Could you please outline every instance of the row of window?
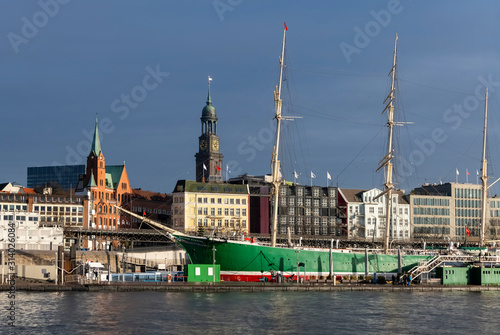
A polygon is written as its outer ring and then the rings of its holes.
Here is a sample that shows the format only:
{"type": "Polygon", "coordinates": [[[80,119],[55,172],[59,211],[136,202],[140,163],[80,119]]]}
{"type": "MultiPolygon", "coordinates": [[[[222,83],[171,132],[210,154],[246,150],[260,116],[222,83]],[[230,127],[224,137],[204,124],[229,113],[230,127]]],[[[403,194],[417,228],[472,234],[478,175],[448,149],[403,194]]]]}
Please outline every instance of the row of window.
{"type": "Polygon", "coordinates": [[[169,214],[170,211],[168,211],[165,209],[152,208],[140,207],[134,207],[136,206],[132,207],[132,211],[135,212],[143,214],[145,212],[149,214],[151,213],[156,214],[165,214],[163,215],[169,214]]]}
{"type": "MultiPolygon", "coordinates": [[[[328,235],[333,234],[337,231],[336,230],[331,228],[329,230],[328,227],[319,227],[313,228],[307,227],[303,229],[303,228],[299,226],[295,227],[291,226],[288,229],[289,229],[291,234],[301,234],[303,233],[307,235],[311,235],[311,233],[314,233],[314,235],[328,235]]],[[[280,227],[279,229],[279,233],[282,234],[287,234],[287,229],[287,227],[280,227]]]]}
{"type": "MultiPolygon", "coordinates": [[[[320,197],[320,188],[316,187],[312,187],[312,192],[308,192],[311,190],[309,188],[306,193],[305,191],[304,193],[305,189],[301,187],[297,187],[296,189],[295,187],[295,195],[298,196],[311,195],[311,193],[313,197],[320,197]]],[[[293,194],[293,189],[285,187],[280,188],[280,196],[285,196],[289,194],[293,194]]],[[[336,195],[336,191],[338,191],[334,188],[328,188],[328,197],[335,197],[336,195]]],[[[326,196],[326,194],[322,193],[321,196],[326,196]]]]}
{"type": "MultiPolygon", "coordinates": [[[[246,208],[240,209],[228,208],[224,208],[224,216],[246,216],[247,214],[247,210],[246,208]]],[[[198,215],[206,215],[215,216],[216,214],[216,208],[200,207],[198,207],[198,215]],[[209,211],[210,209],[210,213],[209,215],[209,211]]],[[[222,208],[217,208],[217,216],[222,216],[222,208]]],[[[177,214],[177,209],[175,209],[174,213],[177,214]]]]}
{"type": "MultiPolygon", "coordinates": [[[[229,219],[225,219],[224,222],[224,227],[237,228],[246,228],[247,226],[247,220],[229,219]]],[[[218,219],[216,223],[216,219],[198,219],[198,226],[200,227],[205,226],[203,227],[207,227],[210,225],[211,227],[215,227],[217,222],[217,227],[223,227],[222,224],[222,219],[218,219]]]]}
{"type": "Polygon", "coordinates": [[[449,225],[450,223],[450,218],[434,217],[414,217],[413,219],[413,223],[417,225],[427,225],[431,224],[436,225],[449,225]]]}
{"type": "Polygon", "coordinates": [[[279,202],[281,206],[306,206],[310,207],[311,205],[315,207],[320,207],[320,203],[321,203],[321,207],[336,207],[336,199],[331,199],[325,198],[319,199],[305,198],[301,198],[287,197],[289,198],[281,197],[279,202]]]}
{"type": "Polygon", "coordinates": [[[309,218],[311,217],[302,218],[304,217],[284,216],[279,216],[279,224],[282,225],[293,225],[295,224],[300,225],[304,224],[309,225],[312,223],[314,225],[319,225],[320,223],[323,225],[334,225],[336,221],[334,217],[325,217],[321,218],[317,217],[309,218]]]}
{"type": "MultiPolygon", "coordinates": [[[[14,215],[3,215],[3,220],[6,221],[14,221],[14,215]]],[[[15,218],[16,221],[26,221],[26,216],[22,215],[16,215],[15,218]]],[[[28,219],[28,221],[33,222],[38,222],[38,217],[34,216],[29,216],[28,219]]]]}
{"type": "Polygon", "coordinates": [[[51,212],[55,213],[60,212],[61,214],[64,212],[68,214],[71,212],[72,213],[83,213],[83,207],[67,207],[59,206],[61,207],[55,206],[34,206],[33,208],[34,212],[51,212]]]}
{"type": "Polygon", "coordinates": [[[431,208],[427,207],[425,208],[414,208],[413,214],[418,215],[438,215],[449,216],[450,212],[448,208],[431,208]]]}
{"type": "Polygon", "coordinates": [[[415,205],[430,206],[449,206],[449,199],[429,198],[414,198],[413,200],[413,204],[415,205]]]}
{"type": "Polygon", "coordinates": [[[455,197],[458,198],[475,198],[480,199],[482,196],[482,191],[479,189],[468,189],[456,188],[455,191],[455,197]]]}
{"type": "Polygon", "coordinates": [[[40,222],[45,222],[64,223],[64,222],[68,223],[72,222],[73,223],[83,223],[83,218],[81,217],[68,217],[62,218],[64,217],[46,216],[41,216],[40,218],[40,222]]]}
{"type": "MultiPolygon", "coordinates": [[[[45,196],[36,196],[33,199],[34,203],[57,202],[62,203],[83,203],[82,198],[68,197],[45,196]]],[[[27,202],[28,197],[25,195],[8,194],[4,194],[0,196],[0,200],[7,200],[12,201],[27,202]]]]}
{"type": "Polygon", "coordinates": [[[446,227],[414,227],[414,234],[426,234],[445,235],[449,235],[450,233],[450,228],[446,227]]]}
{"type": "MultiPolygon", "coordinates": [[[[396,237],[403,238],[409,238],[409,231],[407,230],[400,230],[399,233],[396,231],[393,232],[391,229],[390,234],[390,236],[394,238],[398,238],[396,237]]],[[[374,229],[369,229],[371,230],[367,230],[367,237],[374,237],[375,232],[374,229]]]]}
{"type": "Polygon", "coordinates": [[[481,216],[481,210],[475,209],[456,209],[456,211],[455,215],[461,217],[477,217],[481,216]]]}
{"type": "Polygon", "coordinates": [[[455,201],[455,206],[458,207],[479,208],[480,208],[482,204],[482,201],[480,200],[468,200],[458,199],[456,200],[455,201]]]}
{"type": "Polygon", "coordinates": [[[201,204],[202,203],[207,204],[210,198],[210,203],[213,204],[223,204],[221,203],[227,204],[246,205],[247,203],[247,199],[243,199],[237,198],[236,199],[232,198],[224,198],[224,200],[221,198],[215,198],[199,197],[197,202],[201,204]]]}
{"type": "Polygon", "coordinates": [[[28,206],[26,205],[15,205],[11,204],[7,205],[8,204],[4,204],[1,206],[2,210],[7,211],[15,211],[13,210],[20,211],[26,211],[28,210],[28,206]]]}
{"type": "Polygon", "coordinates": [[[456,218],[455,221],[456,226],[461,226],[465,227],[465,226],[469,227],[481,224],[479,219],[474,219],[456,218]]]}
{"type": "MultiPolygon", "coordinates": [[[[466,228],[466,227],[459,227],[455,229],[455,232],[457,236],[468,236],[466,228]]],[[[478,228],[468,227],[467,228],[470,232],[470,236],[478,236],[480,231],[478,228]]]]}

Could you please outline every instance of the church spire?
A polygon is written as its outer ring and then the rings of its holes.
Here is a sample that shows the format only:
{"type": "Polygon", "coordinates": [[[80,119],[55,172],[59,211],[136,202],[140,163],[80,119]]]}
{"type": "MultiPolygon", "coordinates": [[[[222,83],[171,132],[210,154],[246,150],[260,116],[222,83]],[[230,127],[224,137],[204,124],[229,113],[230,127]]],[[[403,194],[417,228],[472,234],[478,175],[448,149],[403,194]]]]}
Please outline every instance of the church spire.
{"type": "Polygon", "coordinates": [[[207,105],[212,105],[210,91],[210,83],[212,80],[212,79],[209,75],[208,78],[208,91],[207,102],[206,100],[207,105]]]}
{"type": "Polygon", "coordinates": [[[95,129],[91,150],[91,154],[92,152],[96,155],[94,156],[99,156],[99,155],[101,152],[101,148],[99,136],[98,127],[98,120],[96,115],[95,129]]]}

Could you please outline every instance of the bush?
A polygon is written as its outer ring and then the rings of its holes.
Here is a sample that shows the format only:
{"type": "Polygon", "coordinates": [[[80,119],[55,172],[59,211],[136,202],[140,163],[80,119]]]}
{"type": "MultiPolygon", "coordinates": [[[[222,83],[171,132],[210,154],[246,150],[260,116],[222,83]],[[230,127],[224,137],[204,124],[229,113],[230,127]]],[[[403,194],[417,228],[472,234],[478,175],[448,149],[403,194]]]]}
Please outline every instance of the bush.
{"type": "Polygon", "coordinates": [[[363,275],[359,275],[359,280],[364,280],[364,276],[363,275]]]}
{"type": "Polygon", "coordinates": [[[356,275],[352,275],[351,278],[353,280],[358,280],[358,277],[356,275]]]}
{"type": "Polygon", "coordinates": [[[367,282],[372,282],[373,278],[372,276],[367,276],[366,279],[367,282]]]}
{"type": "Polygon", "coordinates": [[[386,284],[387,282],[385,276],[378,276],[377,279],[377,284],[386,284]]]}

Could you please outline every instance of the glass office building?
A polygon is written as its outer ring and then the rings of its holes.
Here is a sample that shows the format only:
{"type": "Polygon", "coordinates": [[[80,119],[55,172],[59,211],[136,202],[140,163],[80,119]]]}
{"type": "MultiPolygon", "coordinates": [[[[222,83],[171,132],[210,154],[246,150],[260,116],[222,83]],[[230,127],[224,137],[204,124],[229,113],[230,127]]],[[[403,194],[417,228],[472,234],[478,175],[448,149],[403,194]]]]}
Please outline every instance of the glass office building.
{"type": "Polygon", "coordinates": [[[77,186],[79,175],[86,173],[85,169],[85,165],[63,165],[61,166],[54,166],[32,167],[27,167],[27,188],[34,188],[56,183],[66,190],[74,189],[77,186]]]}

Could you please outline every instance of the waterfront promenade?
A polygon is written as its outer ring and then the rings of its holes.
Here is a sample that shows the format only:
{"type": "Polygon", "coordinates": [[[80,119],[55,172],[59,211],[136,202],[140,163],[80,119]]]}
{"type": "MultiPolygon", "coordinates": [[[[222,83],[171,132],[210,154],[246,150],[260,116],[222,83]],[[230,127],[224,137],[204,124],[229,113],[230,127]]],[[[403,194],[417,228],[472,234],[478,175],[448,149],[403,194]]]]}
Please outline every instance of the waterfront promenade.
{"type": "MultiPolygon", "coordinates": [[[[32,283],[21,283],[16,285],[16,291],[47,292],[72,291],[101,292],[120,292],[143,291],[176,292],[286,292],[352,291],[406,292],[453,291],[469,291],[473,292],[486,291],[500,291],[500,286],[481,286],[477,285],[457,286],[441,285],[437,284],[427,285],[417,284],[409,286],[385,284],[339,284],[333,285],[333,283],[307,283],[303,284],[289,283],[249,283],[235,282],[209,283],[146,283],[142,282],[130,283],[120,283],[112,282],[108,284],[70,285],[40,284],[32,283]]],[[[6,285],[2,285],[0,290],[4,291],[8,291],[10,287],[6,285]]]]}

